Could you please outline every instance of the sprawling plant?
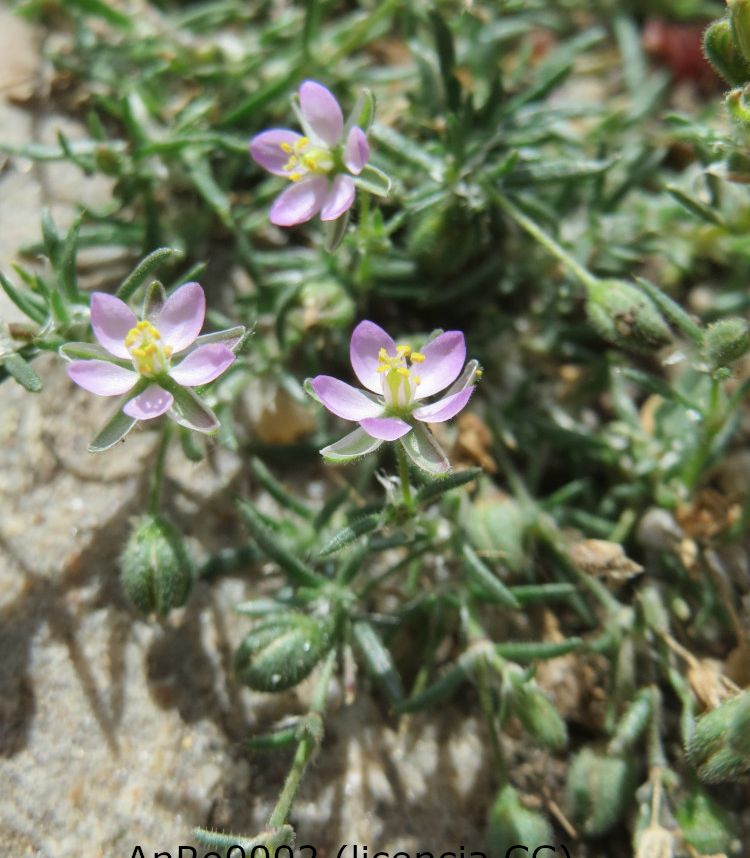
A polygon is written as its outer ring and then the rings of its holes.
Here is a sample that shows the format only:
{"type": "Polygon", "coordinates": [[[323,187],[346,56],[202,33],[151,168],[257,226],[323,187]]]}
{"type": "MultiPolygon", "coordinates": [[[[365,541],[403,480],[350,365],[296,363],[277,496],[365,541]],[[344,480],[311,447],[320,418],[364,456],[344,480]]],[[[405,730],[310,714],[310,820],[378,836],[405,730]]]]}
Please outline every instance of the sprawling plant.
{"type": "MultiPolygon", "coordinates": [[[[45,350],[67,359],[70,379],[94,394],[124,398],[90,449],[101,453],[122,438],[137,420],[157,435],[148,512],[136,522],[122,556],[122,584],[138,610],[163,616],[185,603],[197,576],[245,574],[249,598],[236,607],[248,630],[234,657],[234,681],[271,694],[312,678],[310,710],[252,740],[256,747],[295,748],[288,776],[263,832],[236,835],[200,829],[198,839],[215,849],[292,843],[293,803],[312,755],[325,744],[328,692],[336,675],[355,660],[361,687],[371,682],[398,716],[447,705],[460,688],[483,714],[497,797],[479,796],[488,813],[488,848],[501,856],[513,843],[534,846],[576,833],[576,854],[598,854],[603,835],[618,833],[637,857],[731,853],[742,836],[739,792],[721,802],[714,787],[750,774],[747,573],[743,563],[750,495],[730,479],[735,454],[747,441],[748,276],[750,23],[749,4],[735,0],[705,35],[706,53],[733,88],[724,106],[697,90],[678,116],[668,71],[650,66],[642,46],[638,9],[569,3],[271,4],[241,0],[153,4],[144,19],[133,19],[105,2],[28,0],[25,11],[66,34],[49,49],[52,91],[87,123],[88,138],[6,149],[11,155],[69,164],[112,178],[112,198],[102,211],[83,210],[67,232],[43,218],[43,270],[20,264],[0,282],[29,323],[0,326],[0,372],[35,393],[43,386],[33,362],[45,350]],[[242,456],[258,490],[236,503],[249,538],[195,569],[161,492],[167,447],[178,434],[188,457],[201,458],[204,443],[228,445],[242,456]],[[346,464],[320,506],[301,500],[234,405],[247,380],[258,377],[315,416],[317,429],[295,439],[294,454],[325,471],[346,464]],[[564,762],[567,782],[545,810],[525,806],[506,757],[506,733],[519,731],[564,762]],[[143,259],[112,293],[82,291],[75,264],[81,247],[115,246],[143,259]],[[575,677],[595,662],[598,709],[579,731],[543,679],[548,662],[575,677]],[[251,285],[240,294],[203,271],[208,258],[240,268],[251,285]],[[275,593],[256,593],[256,566],[267,559],[285,576],[275,593]],[[228,311],[207,315],[212,331],[202,334],[206,302],[197,276],[228,311]],[[361,389],[344,381],[347,354],[361,389]],[[261,492],[275,500],[276,514],[261,511],[261,492]]],[[[704,10],[664,6],[665,17],[704,10]]]]}

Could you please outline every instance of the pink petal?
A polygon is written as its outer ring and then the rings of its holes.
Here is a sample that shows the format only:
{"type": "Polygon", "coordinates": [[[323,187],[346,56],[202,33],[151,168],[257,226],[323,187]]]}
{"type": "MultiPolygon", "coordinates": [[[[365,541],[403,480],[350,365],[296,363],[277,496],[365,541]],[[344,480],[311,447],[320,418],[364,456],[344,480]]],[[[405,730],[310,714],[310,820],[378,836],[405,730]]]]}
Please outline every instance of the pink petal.
{"type": "Polygon", "coordinates": [[[181,286],[168,297],[163,307],[155,318],[154,324],[160,332],[165,343],[172,347],[174,353],[182,351],[193,343],[202,328],[205,316],[205,294],[199,283],[191,282],[181,286]]]}
{"type": "Polygon", "coordinates": [[[325,407],[334,414],[346,420],[357,421],[367,417],[375,417],[381,415],[383,411],[382,405],[371,400],[361,391],[339,380],[332,377],[320,375],[311,380],[311,385],[315,393],[325,407]]]}
{"type": "Polygon", "coordinates": [[[343,132],[343,115],[337,100],[327,88],[316,82],[307,80],[301,86],[299,92],[301,113],[311,132],[329,147],[335,146],[339,141],[343,132]]]}
{"type": "Polygon", "coordinates": [[[299,133],[285,129],[273,129],[261,133],[252,138],[249,145],[250,153],[253,159],[266,170],[276,175],[288,176],[289,172],[283,169],[289,160],[290,154],[282,149],[282,143],[291,146],[302,137],[299,133]]]}
{"type": "Polygon", "coordinates": [[[370,151],[369,144],[365,132],[360,128],[355,125],[350,131],[348,135],[344,153],[344,162],[348,170],[355,175],[359,175],[369,159],[370,151]]]}
{"type": "Polygon", "coordinates": [[[156,384],[152,384],[139,395],[127,402],[123,407],[123,412],[129,416],[139,420],[147,420],[155,418],[165,413],[171,406],[173,402],[173,396],[156,384]]]}
{"type": "Polygon", "coordinates": [[[364,320],[357,325],[352,334],[350,346],[350,358],[355,374],[364,387],[374,392],[381,394],[383,389],[381,375],[377,370],[379,363],[379,351],[383,347],[389,355],[396,356],[397,350],[396,344],[384,330],[374,323],[368,320],[364,320]]]}
{"type": "Polygon", "coordinates": [[[375,438],[388,441],[396,440],[410,432],[412,428],[409,424],[397,417],[374,417],[364,419],[359,421],[361,427],[370,435],[375,438]]]}
{"type": "Polygon", "coordinates": [[[215,343],[198,347],[183,359],[179,365],[170,370],[169,374],[180,386],[191,387],[206,384],[218,377],[233,363],[236,358],[235,354],[225,344],[215,343]]]}
{"type": "Polygon", "coordinates": [[[326,196],[321,212],[321,221],[330,221],[335,220],[345,213],[352,205],[354,201],[356,188],[353,179],[349,176],[341,174],[334,179],[331,187],[326,196]]]}
{"type": "Polygon", "coordinates": [[[457,393],[445,397],[429,405],[423,406],[413,412],[413,416],[419,420],[424,422],[433,423],[443,422],[449,420],[463,409],[468,402],[474,390],[473,385],[457,393]]]}
{"type": "Polygon", "coordinates": [[[96,292],[91,295],[90,308],[90,316],[92,328],[99,343],[109,352],[118,358],[129,358],[130,356],[124,344],[125,337],[128,333],[137,323],[137,318],[130,308],[120,299],[106,293],[96,292]]]}
{"type": "Polygon", "coordinates": [[[111,396],[123,394],[131,389],[140,376],[135,372],[102,360],[78,360],[70,363],[66,368],[69,377],[78,385],[90,392],[100,396],[111,396]]]}
{"type": "Polygon", "coordinates": [[[422,399],[428,397],[448,387],[457,377],[464,366],[466,355],[465,339],[463,333],[459,331],[446,331],[431,341],[420,350],[425,357],[424,362],[416,366],[416,371],[421,380],[417,390],[416,399],[422,399]]]}
{"type": "Polygon", "coordinates": [[[309,176],[293,184],[277,197],[271,209],[269,217],[272,223],[278,226],[294,226],[308,221],[319,212],[326,198],[329,185],[328,179],[324,176],[309,176]]]}

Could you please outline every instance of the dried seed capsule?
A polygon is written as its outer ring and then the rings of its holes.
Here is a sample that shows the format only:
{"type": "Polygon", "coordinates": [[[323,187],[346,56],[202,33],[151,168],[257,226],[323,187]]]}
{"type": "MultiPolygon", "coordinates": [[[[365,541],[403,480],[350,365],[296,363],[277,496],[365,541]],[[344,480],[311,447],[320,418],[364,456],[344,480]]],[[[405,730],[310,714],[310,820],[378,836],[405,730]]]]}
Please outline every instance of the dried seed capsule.
{"type": "Polygon", "coordinates": [[[185,604],[193,584],[193,566],[180,533],[175,526],[161,516],[146,515],[137,521],[120,560],[122,584],[129,598],[139,610],[147,614],[154,612],[165,617],[171,609],[185,604]]]}
{"type": "Polygon", "coordinates": [[[272,618],[256,626],[244,639],[235,653],[234,668],[241,681],[256,690],[270,692],[286,690],[296,685],[308,676],[329,648],[331,643],[331,626],[329,621],[311,617],[300,613],[287,613],[272,618]]]}

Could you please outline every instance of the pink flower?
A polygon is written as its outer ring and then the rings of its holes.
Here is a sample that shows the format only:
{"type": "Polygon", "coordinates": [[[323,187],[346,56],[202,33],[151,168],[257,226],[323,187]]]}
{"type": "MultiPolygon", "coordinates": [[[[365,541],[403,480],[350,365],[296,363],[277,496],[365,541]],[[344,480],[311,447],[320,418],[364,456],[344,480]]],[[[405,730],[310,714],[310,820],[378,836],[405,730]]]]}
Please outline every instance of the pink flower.
{"type": "Polygon", "coordinates": [[[199,337],[205,315],[205,294],[199,283],[186,283],[165,299],[163,290],[152,290],[151,301],[141,321],[120,298],[101,292],[92,293],[90,305],[91,323],[95,336],[102,348],[83,343],[69,343],[60,348],[62,356],[71,361],[67,368],[68,375],[76,384],[99,396],[131,394],[123,404],[122,411],[129,421],[118,417],[118,426],[127,427],[120,437],[138,420],[150,420],[166,413],[182,425],[204,432],[214,432],[219,425],[213,411],[189,389],[212,382],[235,361],[234,349],[238,346],[245,331],[241,327],[199,337]]]}
{"type": "Polygon", "coordinates": [[[355,374],[367,390],[358,389],[332,377],[320,375],[310,381],[310,386],[319,400],[329,411],[346,420],[358,422],[359,428],[339,441],[321,450],[323,457],[336,462],[348,461],[375,450],[385,441],[399,441],[416,465],[433,473],[442,473],[450,469],[447,457],[424,424],[448,421],[463,409],[474,391],[474,383],[480,374],[476,360],[465,364],[466,354],[464,335],[459,331],[441,332],[416,352],[407,345],[397,345],[382,328],[370,321],[362,321],[353,332],[350,345],[350,358],[355,374]],[[426,405],[423,400],[449,388],[441,398],[426,405]]]}
{"type": "Polygon", "coordinates": [[[333,221],[345,214],[352,206],[355,196],[355,182],[353,176],[358,176],[367,164],[370,152],[365,131],[353,124],[346,134],[341,107],[331,92],[321,84],[307,80],[299,88],[299,114],[305,135],[286,129],[272,129],[256,135],[250,142],[250,152],[254,160],[267,171],[290,180],[293,184],[279,195],[271,208],[270,221],[279,226],[292,226],[306,222],[319,213],[323,221],[333,221]]]}

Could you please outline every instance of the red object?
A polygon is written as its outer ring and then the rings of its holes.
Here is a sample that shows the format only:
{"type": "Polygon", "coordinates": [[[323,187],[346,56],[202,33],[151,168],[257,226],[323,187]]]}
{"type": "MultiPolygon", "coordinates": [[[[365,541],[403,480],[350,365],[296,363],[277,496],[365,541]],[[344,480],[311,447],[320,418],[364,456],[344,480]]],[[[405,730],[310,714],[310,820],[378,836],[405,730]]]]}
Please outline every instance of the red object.
{"type": "Polygon", "coordinates": [[[703,34],[707,25],[703,23],[677,23],[658,18],[648,18],[645,23],[642,40],[645,51],[669,70],[677,82],[691,81],[705,88],[715,88],[719,78],[704,56],[702,48],[703,34]]]}

